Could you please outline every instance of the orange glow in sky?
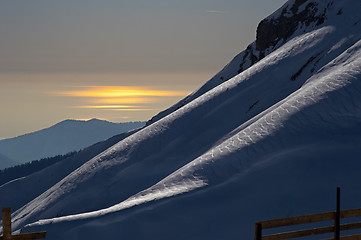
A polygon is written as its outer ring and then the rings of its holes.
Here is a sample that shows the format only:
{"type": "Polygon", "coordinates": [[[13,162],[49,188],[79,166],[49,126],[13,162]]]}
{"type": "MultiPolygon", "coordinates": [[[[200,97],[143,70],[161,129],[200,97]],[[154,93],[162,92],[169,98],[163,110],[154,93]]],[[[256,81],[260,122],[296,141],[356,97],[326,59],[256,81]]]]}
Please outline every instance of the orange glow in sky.
{"type": "Polygon", "coordinates": [[[139,106],[135,106],[121,105],[98,105],[94,106],[80,106],[75,108],[88,108],[105,109],[129,109],[136,108],[139,106]]]}
{"type": "Polygon", "coordinates": [[[204,72],[200,73],[92,73],[22,73],[0,74],[0,138],[14,137],[48,127],[66,119],[89,119],[96,118],[113,122],[136,121],[147,121],[160,112],[168,108],[179,101],[193,91],[201,86],[201,83],[210,78],[212,73],[204,72]]]}
{"type": "Polygon", "coordinates": [[[110,98],[117,97],[163,97],[180,96],[184,96],[190,92],[180,91],[154,90],[149,88],[142,87],[126,86],[85,86],[86,89],[82,90],[74,91],[69,91],[59,92],[60,95],[78,97],[99,97],[103,98],[112,97],[110,98]]]}
{"type": "Polygon", "coordinates": [[[186,91],[164,90],[158,90],[148,87],[126,86],[79,86],[80,90],[76,90],[56,92],[55,94],[60,96],[84,98],[87,104],[83,106],[73,106],[73,108],[94,109],[124,111],[143,111],[152,110],[152,107],[145,107],[138,104],[150,104],[161,100],[159,98],[168,97],[174,97],[185,96],[190,93],[186,91]]]}
{"type": "Polygon", "coordinates": [[[126,97],[122,98],[98,98],[90,100],[91,103],[94,104],[118,104],[120,103],[125,104],[134,104],[153,103],[159,101],[159,99],[158,98],[146,97],[126,97]]]}

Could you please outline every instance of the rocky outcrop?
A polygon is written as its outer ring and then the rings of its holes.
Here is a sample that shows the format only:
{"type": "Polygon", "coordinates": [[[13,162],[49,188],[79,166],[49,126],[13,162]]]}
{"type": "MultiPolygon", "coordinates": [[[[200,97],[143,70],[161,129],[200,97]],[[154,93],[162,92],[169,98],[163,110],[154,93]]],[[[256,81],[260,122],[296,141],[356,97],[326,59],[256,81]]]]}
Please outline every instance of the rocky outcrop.
{"type": "MultiPolygon", "coordinates": [[[[321,25],[325,20],[326,13],[326,9],[322,10],[318,9],[318,5],[315,1],[299,0],[295,0],[292,6],[287,6],[282,9],[280,15],[275,18],[267,18],[261,21],[258,26],[256,36],[256,50],[260,51],[260,55],[263,56],[266,49],[271,47],[276,46],[279,41],[285,42],[301,25],[308,26],[312,24],[315,26],[321,25]]],[[[332,1],[331,3],[328,5],[332,5],[332,1]]]]}

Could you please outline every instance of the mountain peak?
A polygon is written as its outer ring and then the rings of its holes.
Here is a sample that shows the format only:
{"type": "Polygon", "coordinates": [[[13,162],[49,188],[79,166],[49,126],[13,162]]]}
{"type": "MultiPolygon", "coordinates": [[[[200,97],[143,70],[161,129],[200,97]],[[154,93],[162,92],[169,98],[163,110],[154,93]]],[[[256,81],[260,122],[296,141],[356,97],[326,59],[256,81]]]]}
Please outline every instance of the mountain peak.
{"type": "Polygon", "coordinates": [[[106,139],[118,134],[142,127],[144,123],[140,122],[114,123],[94,118],[86,121],[67,119],[47,128],[13,138],[5,139],[0,141],[0,152],[8,157],[18,162],[23,163],[44,158],[67,153],[71,151],[76,151],[91,145],[95,143],[106,139]]]}
{"type": "MultiPolygon", "coordinates": [[[[320,25],[325,22],[325,18],[326,8],[320,11],[320,7],[318,1],[302,0],[294,0],[288,2],[281,8],[276,12],[269,17],[265,19],[260,22],[257,29],[256,42],[256,49],[262,52],[266,50],[267,48],[275,46],[280,41],[286,41],[297,29],[303,25],[307,27],[311,25],[316,26],[320,25]]],[[[331,0],[327,7],[332,6],[333,2],[331,0]]]]}
{"type": "Polygon", "coordinates": [[[261,21],[258,25],[256,32],[256,37],[255,41],[249,44],[246,49],[237,55],[220,71],[205,84],[200,88],[171,107],[161,112],[150,120],[147,124],[153,123],[165,116],[178,109],[195,99],[211,89],[216,87],[246,70],[255,64],[293,38],[327,25],[339,25],[339,28],[357,26],[361,19],[359,11],[361,5],[359,1],[351,0],[289,0],[282,6],[272,14],[261,21]]]}
{"type": "Polygon", "coordinates": [[[94,118],[87,120],[87,122],[108,122],[108,121],[100,119],[94,118]]]}
{"type": "Polygon", "coordinates": [[[58,123],[59,124],[69,122],[110,122],[105,120],[94,118],[90,119],[86,119],[88,120],[84,119],[66,119],[58,123]]]}

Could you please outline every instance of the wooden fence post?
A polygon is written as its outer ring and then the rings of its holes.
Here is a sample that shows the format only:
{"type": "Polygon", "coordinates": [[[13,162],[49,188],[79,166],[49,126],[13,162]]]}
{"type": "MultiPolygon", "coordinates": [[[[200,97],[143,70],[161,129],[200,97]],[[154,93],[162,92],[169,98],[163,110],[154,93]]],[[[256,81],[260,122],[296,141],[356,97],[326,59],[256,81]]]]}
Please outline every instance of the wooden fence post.
{"type": "Polygon", "coordinates": [[[3,235],[4,239],[10,239],[11,235],[11,209],[8,207],[2,209],[2,215],[3,231],[3,235]]]}
{"type": "Polygon", "coordinates": [[[336,240],[340,240],[340,187],[337,187],[337,198],[336,209],[335,220],[335,224],[334,239],[336,240]]]}
{"type": "Polygon", "coordinates": [[[260,223],[255,223],[255,240],[262,240],[262,224],[260,223]]]}
{"type": "Polygon", "coordinates": [[[261,239],[275,240],[288,239],[308,236],[322,234],[330,234],[334,233],[334,235],[330,240],[338,240],[342,239],[353,240],[361,240],[361,234],[356,234],[344,236],[340,236],[340,232],[343,231],[358,229],[361,230],[361,222],[357,222],[345,223],[341,225],[341,218],[348,218],[361,217],[361,208],[354,209],[350,209],[341,211],[340,200],[340,187],[337,187],[336,211],[292,217],[262,221],[255,223],[255,240],[263,240],[261,239]],[[267,229],[283,227],[301,224],[309,224],[319,222],[328,221],[332,221],[333,219],[334,223],[327,226],[315,228],[311,228],[293,231],[284,231],[280,233],[267,234],[263,235],[263,229],[267,229]]]}
{"type": "Polygon", "coordinates": [[[7,207],[2,209],[2,216],[3,232],[3,236],[0,236],[0,240],[29,240],[45,238],[46,236],[46,232],[27,233],[23,234],[12,235],[11,224],[11,211],[10,207],[7,207]]]}

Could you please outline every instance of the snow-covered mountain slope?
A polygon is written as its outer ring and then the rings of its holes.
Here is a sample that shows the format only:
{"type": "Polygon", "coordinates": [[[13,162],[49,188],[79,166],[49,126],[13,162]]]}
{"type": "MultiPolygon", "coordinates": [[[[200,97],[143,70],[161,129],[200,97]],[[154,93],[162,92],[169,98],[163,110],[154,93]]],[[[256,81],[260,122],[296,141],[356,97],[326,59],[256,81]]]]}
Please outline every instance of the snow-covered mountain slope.
{"type": "Polygon", "coordinates": [[[56,124],[52,127],[9,139],[0,140],[0,153],[18,162],[23,163],[44,158],[69,153],[67,152],[76,151],[89,146],[97,142],[102,141],[115,135],[135,129],[144,126],[144,122],[113,123],[102,120],[92,119],[87,121],[73,120],[66,120],[56,124]]]}
{"type": "Polygon", "coordinates": [[[361,193],[358,189],[360,185],[361,123],[361,30],[361,2],[352,0],[333,1],[329,0],[291,0],[264,21],[281,21],[282,16],[298,19],[298,23],[290,37],[256,63],[229,80],[219,84],[180,108],[121,141],[87,162],[33,200],[16,211],[13,216],[13,228],[23,232],[41,230],[48,230],[47,239],[118,238],[129,239],[253,239],[255,221],[323,211],[332,211],[334,205],[333,194],[336,186],[342,186],[344,201],[342,208],[360,207],[361,193]],[[297,15],[305,10],[306,20],[297,15]],[[310,16],[321,16],[323,20],[318,17],[309,22],[310,16]]]}
{"type": "Polygon", "coordinates": [[[69,157],[46,168],[27,176],[15,179],[0,186],[0,206],[11,206],[12,210],[14,211],[21,207],[51,187],[90,159],[102,152],[108,148],[132,134],[138,130],[135,130],[116,135],[104,141],[99,142],[79,151],[70,157],[69,157]],[[21,189],[21,194],[19,194],[19,189],[21,189]]]}

